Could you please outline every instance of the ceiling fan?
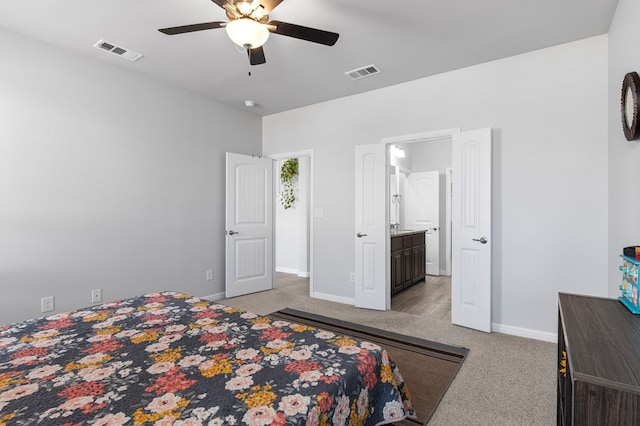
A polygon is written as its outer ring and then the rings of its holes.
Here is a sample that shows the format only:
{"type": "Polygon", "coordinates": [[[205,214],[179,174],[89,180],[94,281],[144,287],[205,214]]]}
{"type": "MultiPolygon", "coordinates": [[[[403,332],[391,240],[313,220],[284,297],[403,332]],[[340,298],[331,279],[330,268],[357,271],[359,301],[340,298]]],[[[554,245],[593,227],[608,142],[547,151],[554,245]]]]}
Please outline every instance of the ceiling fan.
{"type": "Polygon", "coordinates": [[[292,37],[329,46],[334,46],[340,34],[279,21],[268,21],[268,14],[284,0],[211,0],[225,10],[230,22],[218,21],[158,29],[164,34],[173,35],[212,29],[225,28],[228,35],[234,43],[246,49],[252,66],[266,63],[264,52],[262,47],[271,33],[292,37]]]}

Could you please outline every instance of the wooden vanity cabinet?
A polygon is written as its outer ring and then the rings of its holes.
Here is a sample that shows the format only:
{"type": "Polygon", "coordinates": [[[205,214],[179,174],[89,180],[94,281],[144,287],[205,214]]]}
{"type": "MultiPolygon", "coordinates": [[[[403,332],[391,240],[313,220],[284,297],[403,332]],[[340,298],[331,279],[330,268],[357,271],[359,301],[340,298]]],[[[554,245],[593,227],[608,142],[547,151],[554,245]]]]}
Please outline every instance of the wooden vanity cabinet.
{"type": "Polygon", "coordinates": [[[392,295],[418,282],[424,280],[426,267],[426,258],[425,235],[423,230],[418,232],[402,232],[391,237],[391,291],[392,295]]]}

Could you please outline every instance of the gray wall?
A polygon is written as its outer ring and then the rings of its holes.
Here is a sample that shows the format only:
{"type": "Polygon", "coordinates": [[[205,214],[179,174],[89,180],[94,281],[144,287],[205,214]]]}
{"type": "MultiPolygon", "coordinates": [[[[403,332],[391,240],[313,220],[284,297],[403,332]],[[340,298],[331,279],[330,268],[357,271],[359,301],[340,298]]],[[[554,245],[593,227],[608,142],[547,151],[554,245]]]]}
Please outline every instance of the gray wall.
{"type": "Polygon", "coordinates": [[[640,27],[637,22],[640,18],[640,3],[636,0],[620,0],[609,33],[609,89],[608,104],[609,118],[608,151],[609,217],[608,221],[609,239],[608,261],[609,265],[608,283],[609,295],[615,297],[620,295],[621,274],[618,268],[623,247],[635,245],[640,245],[640,199],[638,187],[640,180],[640,141],[628,142],[624,136],[621,123],[620,102],[622,82],[626,73],[634,71],[640,73],[640,52],[636,43],[640,38],[640,27]]]}
{"type": "Polygon", "coordinates": [[[314,219],[314,290],[323,297],[352,302],[356,290],[347,278],[354,269],[354,145],[379,143],[385,138],[459,127],[466,131],[490,126],[493,130],[493,316],[494,330],[553,339],[557,328],[557,292],[562,291],[607,295],[607,36],[600,36],[446,73],[379,90],[269,116],[263,119],[263,147],[268,154],[306,149],[315,149],[315,208],[322,208],[325,216],[314,219]]]}
{"type": "Polygon", "coordinates": [[[90,60],[11,33],[0,31],[0,107],[0,324],[40,316],[40,297],[54,295],[57,312],[90,305],[90,289],[102,288],[104,301],[127,297],[150,291],[169,289],[202,296],[223,292],[224,240],[224,151],[261,154],[261,119],[101,62],[90,60]],[[214,281],[206,281],[205,270],[214,269],[214,281]]]}

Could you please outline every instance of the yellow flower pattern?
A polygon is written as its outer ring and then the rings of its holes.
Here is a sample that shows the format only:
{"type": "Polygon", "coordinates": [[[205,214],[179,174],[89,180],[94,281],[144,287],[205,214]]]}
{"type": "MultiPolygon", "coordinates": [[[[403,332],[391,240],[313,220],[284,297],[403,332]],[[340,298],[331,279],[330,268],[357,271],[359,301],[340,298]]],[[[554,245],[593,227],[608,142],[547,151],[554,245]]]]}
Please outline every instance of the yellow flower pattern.
{"type": "Polygon", "coordinates": [[[392,412],[393,420],[414,414],[407,389],[395,363],[384,349],[349,336],[322,332],[315,327],[278,320],[175,292],[160,292],[8,326],[0,326],[0,426],[15,424],[90,424],[101,418],[110,424],[224,424],[248,426],[302,424],[328,426],[337,422],[350,426],[386,423],[387,412],[392,412]]]}

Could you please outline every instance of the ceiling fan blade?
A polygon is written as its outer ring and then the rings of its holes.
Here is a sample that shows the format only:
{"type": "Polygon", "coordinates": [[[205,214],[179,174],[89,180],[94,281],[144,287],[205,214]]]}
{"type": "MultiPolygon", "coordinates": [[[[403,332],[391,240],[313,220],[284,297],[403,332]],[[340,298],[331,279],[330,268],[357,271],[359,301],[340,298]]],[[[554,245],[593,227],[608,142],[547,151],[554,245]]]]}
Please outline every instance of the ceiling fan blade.
{"type": "Polygon", "coordinates": [[[339,34],[322,30],[297,25],[278,21],[270,21],[267,25],[273,25],[276,29],[269,29],[270,32],[300,39],[329,46],[333,46],[339,38],[339,34]]]}
{"type": "Polygon", "coordinates": [[[258,65],[266,63],[266,59],[264,53],[263,47],[261,45],[260,47],[252,49],[247,49],[247,53],[249,58],[250,64],[251,65],[258,65]]]}
{"type": "Polygon", "coordinates": [[[219,7],[224,8],[226,3],[227,3],[227,0],[211,0],[215,3],[216,3],[219,7]]]}
{"type": "Polygon", "coordinates": [[[172,27],[157,30],[168,35],[173,35],[180,34],[197,31],[213,29],[221,28],[227,24],[227,22],[221,21],[216,21],[214,22],[202,23],[182,26],[172,27]]]}
{"type": "Polygon", "coordinates": [[[262,7],[264,10],[264,14],[268,14],[280,4],[283,0],[259,0],[258,2],[262,7]]]}

